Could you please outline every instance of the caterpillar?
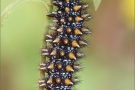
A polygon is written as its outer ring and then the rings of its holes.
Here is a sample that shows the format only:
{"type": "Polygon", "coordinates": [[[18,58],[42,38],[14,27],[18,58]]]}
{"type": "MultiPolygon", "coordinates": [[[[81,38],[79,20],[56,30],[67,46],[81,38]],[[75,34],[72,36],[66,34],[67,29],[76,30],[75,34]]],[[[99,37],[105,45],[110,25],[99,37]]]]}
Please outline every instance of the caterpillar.
{"type": "Polygon", "coordinates": [[[42,89],[43,90],[44,87],[47,90],[71,90],[73,85],[77,84],[79,81],[79,79],[73,74],[81,69],[81,67],[80,65],[76,63],[78,59],[84,57],[84,55],[80,50],[81,47],[87,46],[87,41],[82,38],[83,35],[91,33],[88,27],[84,26],[83,23],[83,22],[88,20],[91,18],[89,14],[82,12],[89,6],[87,3],[83,3],[79,1],[81,0],[53,0],[52,3],[52,4],[58,8],[56,11],[52,11],[51,14],[50,14],[46,16],[51,17],[51,21],[57,25],[51,26],[48,28],[54,31],[52,32],[54,33],[46,34],[45,39],[45,41],[50,43],[50,45],[45,46],[41,51],[41,55],[48,57],[48,61],[43,63],[40,63],[40,71],[48,74],[46,77],[41,80],[39,80],[39,88],[43,88],[42,89]]]}

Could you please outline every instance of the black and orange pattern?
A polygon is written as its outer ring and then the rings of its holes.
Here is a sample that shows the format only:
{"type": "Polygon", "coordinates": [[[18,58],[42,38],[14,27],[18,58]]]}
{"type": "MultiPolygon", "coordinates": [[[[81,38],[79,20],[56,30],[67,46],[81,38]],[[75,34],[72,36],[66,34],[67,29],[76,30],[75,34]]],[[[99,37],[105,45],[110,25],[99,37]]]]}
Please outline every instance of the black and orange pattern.
{"type": "Polygon", "coordinates": [[[54,33],[46,35],[46,42],[48,42],[52,45],[42,49],[42,55],[44,55],[48,57],[49,59],[47,63],[41,63],[40,66],[40,70],[45,71],[49,75],[43,80],[38,81],[41,82],[40,87],[43,87],[47,89],[48,90],[71,90],[71,87],[78,82],[79,82],[79,79],[75,77],[74,77],[73,73],[79,70],[82,67],[78,65],[80,64],[76,64],[77,59],[82,57],[85,55],[79,50],[82,46],[86,46],[87,45],[86,41],[81,38],[82,35],[85,34],[91,33],[88,28],[86,28],[83,24],[84,21],[90,19],[90,15],[86,13],[81,12],[88,7],[88,4],[84,3],[81,3],[80,0],[56,0],[51,2],[58,7],[58,10],[53,12],[49,15],[48,16],[53,18],[52,21],[52,22],[56,23],[56,26],[53,26],[49,28],[55,31],[54,32],[54,33]]]}

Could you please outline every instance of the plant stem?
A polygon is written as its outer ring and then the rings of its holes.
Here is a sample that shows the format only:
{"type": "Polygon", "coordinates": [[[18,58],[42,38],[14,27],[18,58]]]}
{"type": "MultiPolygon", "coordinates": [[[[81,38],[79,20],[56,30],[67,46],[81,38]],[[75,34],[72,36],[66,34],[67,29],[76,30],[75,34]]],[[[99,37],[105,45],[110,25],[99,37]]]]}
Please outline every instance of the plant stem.
{"type": "MultiPolygon", "coordinates": [[[[50,22],[51,18],[47,16],[46,15],[46,19],[45,22],[46,20],[45,27],[45,32],[43,36],[42,43],[42,44],[41,48],[45,48],[47,46],[47,42],[45,40],[46,33],[50,32],[49,31],[49,28],[47,28],[50,24],[50,22]]],[[[51,13],[53,9],[53,5],[49,3],[51,3],[51,0],[47,3],[48,8],[47,13],[47,14],[51,13]]],[[[45,78],[45,72],[44,71],[40,71],[40,80],[46,79],[45,78]]],[[[40,63],[45,63],[46,61],[46,56],[41,55],[41,59],[40,63]]],[[[39,90],[44,90],[44,87],[40,87],[39,90]]]]}

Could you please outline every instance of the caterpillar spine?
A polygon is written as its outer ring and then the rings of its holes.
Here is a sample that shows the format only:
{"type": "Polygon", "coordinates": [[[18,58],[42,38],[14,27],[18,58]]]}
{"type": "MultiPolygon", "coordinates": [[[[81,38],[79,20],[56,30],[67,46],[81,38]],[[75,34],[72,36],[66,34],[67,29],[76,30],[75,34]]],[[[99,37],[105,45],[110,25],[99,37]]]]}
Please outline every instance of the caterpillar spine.
{"type": "Polygon", "coordinates": [[[75,63],[78,59],[84,57],[84,55],[81,51],[80,53],[80,48],[83,46],[87,46],[87,45],[86,41],[82,39],[82,35],[91,33],[89,30],[89,28],[86,28],[83,24],[84,21],[89,19],[91,18],[89,14],[83,13],[81,12],[88,7],[88,4],[84,3],[81,3],[80,0],[53,0],[52,3],[54,5],[59,8],[58,9],[57,11],[52,11],[52,13],[48,15],[47,16],[52,18],[52,22],[57,24],[55,25],[57,26],[51,26],[50,29],[53,30],[54,30],[54,32],[46,35],[45,40],[45,41],[50,43],[50,46],[45,46],[41,51],[41,55],[48,57],[49,60],[45,63],[41,63],[40,66],[40,71],[48,74],[45,79],[39,80],[39,87],[42,88],[46,88],[46,90],[71,90],[73,85],[78,83],[79,81],[79,79],[78,78],[73,76],[73,74],[81,69],[81,67],[80,65],[75,63]]]}

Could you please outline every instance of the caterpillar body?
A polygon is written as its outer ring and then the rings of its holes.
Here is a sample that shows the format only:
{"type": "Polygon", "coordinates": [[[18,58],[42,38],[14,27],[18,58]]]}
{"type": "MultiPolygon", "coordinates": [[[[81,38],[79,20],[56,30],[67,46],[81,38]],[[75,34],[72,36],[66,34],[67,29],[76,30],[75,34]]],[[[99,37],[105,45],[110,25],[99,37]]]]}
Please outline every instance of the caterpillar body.
{"type": "Polygon", "coordinates": [[[44,88],[46,88],[46,90],[71,90],[73,85],[78,83],[79,81],[79,79],[73,75],[74,73],[80,69],[81,69],[81,65],[80,67],[79,64],[76,64],[77,59],[82,58],[84,55],[79,49],[82,47],[87,45],[86,41],[81,37],[83,34],[87,34],[91,33],[89,29],[90,28],[85,27],[83,24],[84,21],[90,19],[90,15],[86,13],[81,12],[88,7],[88,4],[84,3],[81,3],[80,0],[53,0],[52,3],[54,5],[58,7],[58,10],[54,11],[50,14],[49,13],[48,17],[53,17],[52,22],[56,23],[56,26],[52,26],[49,28],[55,31],[51,34],[47,34],[45,40],[51,44],[51,46],[46,46],[46,47],[42,49],[42,55],[44,55],[50,59],[45,63],[41,63],[40,66],[40,70],[48,74],[48,75],[46,78],[39,81],[40,84],[39,87],[44,88]]]}

